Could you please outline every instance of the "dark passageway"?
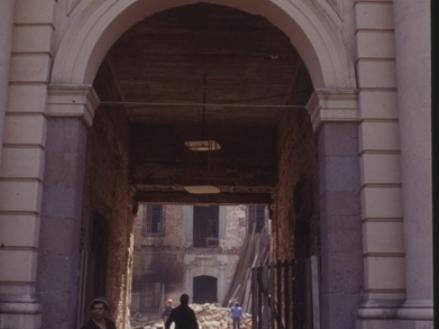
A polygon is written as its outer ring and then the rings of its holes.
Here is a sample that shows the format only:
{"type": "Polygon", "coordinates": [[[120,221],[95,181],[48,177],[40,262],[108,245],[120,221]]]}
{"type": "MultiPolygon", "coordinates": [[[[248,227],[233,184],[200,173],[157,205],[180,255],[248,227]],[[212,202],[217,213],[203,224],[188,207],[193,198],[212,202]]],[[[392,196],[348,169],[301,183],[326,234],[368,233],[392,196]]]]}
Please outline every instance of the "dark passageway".
{"type": "Polygon", "coordinates": [[[214,303],[218,302],[217,293],[217,278],[209,276],[198,276],[193,279],[193,301],[196,303],[214,303]]]}

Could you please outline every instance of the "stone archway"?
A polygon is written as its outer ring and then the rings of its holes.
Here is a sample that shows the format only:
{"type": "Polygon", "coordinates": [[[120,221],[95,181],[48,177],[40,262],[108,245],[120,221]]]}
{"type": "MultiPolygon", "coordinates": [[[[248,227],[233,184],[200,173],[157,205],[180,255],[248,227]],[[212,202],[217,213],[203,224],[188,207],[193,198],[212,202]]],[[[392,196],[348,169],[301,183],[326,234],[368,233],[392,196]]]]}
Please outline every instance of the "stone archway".
{"type": "MultiPolygon", "coordinates": [[[[341,155],[355,163],[356,151],[356,96],[353,90],[352,67],[342,43],[342,39],[336,30],[336,23],[316,14],[309,6],[300,3],[261,1],[256,2],[244,1],[237,2],[225,1],[207,1],[208,3],[226,5],[265,17],[282,30],[296,47],[303,58],[312,79],[316,91],[308,106],[308,111],[315,132],[326,136],[319,138],[319,150],[327,149],[330,144],[345,142],[350,153],[341,155]]],[[[53,129],[52,124],[57,124],[57,117],[82,117],[88,125],[92,125],[95,110],[98,103],[93,89],[90,85],[94,78],[103,58],[118,37],[145,16],[173,7],[173,1],[159,1],[155,2],[131,1],[127,2],[104,3],[96,7],[92,7],[80,18],[74,20],[69,30],[61,42],[55,61],[51,81],[52,85],[49,95],[49,115],[54,118],[49,120],[49,131],[53,129]]],[[[350,300],[352,312],[349,321],[353,318],[358,297],[358,281],[361,274],[361,265],[356,264],[354,286],[346,288],[340,296],[331,291],[333,285],[329,279],[322,291],[346,304],[346,295],[356,290],[355,300],[350,300]]],[[[325,180],[337,171],[331,160],[339,155],[332,149],[322,156],[328,160],[321,163],[321,171],[326,171],[325,180]]],[[[353,179],[341,187],[341,191],[349,193],[353,187],[349,184],[353,182],[356,190],[355,171],[359,168],[354,166],[352,175],[348,177],[353,179]]],[[[355,248],[348,248],[354,253],[344,258],[345,263],[351,262],[352,258],[360,259],[357,244],[355,248]]],[[[322,190],[322,199],[331,198],[329,191],[333,182],[329,180],[322,190]]],[[[325,223],[324,232],[330,235],[336,227],[333,223],[325,223]]],[[[326,259],[328,269],[340,260],[334,260],[330,254],[326,259]]],[[[326,248],[325,243],[330,244],[331,237],[327,237],[321,248],[326,248]]],[[[330,318],[335,310],[327,310],[326,318],[330,318]]],[[[352,200],[353,206],[358,208],[358,200],[352,200]]],[[[179,5],[192,3],[192,1],[182,1],[179,5]]],[[[360,227],[356,225],[355,230],[357,235],[360,227]]],[[[74,120],[69,118],[64,121],[74,120]]]]}
{"type": "MultiPolygon", "coordinates": [[[[351,88],[355,85],[353,64],[348,58],[341,35],[337,29],[337,19],[331,19],[327,8],[320,7],[316,9],[302,2],[277,1],[265,0],[252,1],[248,0],[233,1],[227,0],[207,0],[206,3],[221,5],[241,10],[249,13],[263,16],[285,33],[298,50],[305,63],[313,81],[315,88],[351,88]]],[[[52,84],[90,84],[93,80],[103,58],[114,42],[133,25],[143,18],[153,14],[176,6],[175,2],[169,0],[151,1],[130,0],[122,2],[106,2],[96,6],[92,6],[79,17],[75,18],[60,44],[54,63],[51,80],[52,84]]],[[[198,2],[193,0],[179,1],[178,6],[198,2]]]]}

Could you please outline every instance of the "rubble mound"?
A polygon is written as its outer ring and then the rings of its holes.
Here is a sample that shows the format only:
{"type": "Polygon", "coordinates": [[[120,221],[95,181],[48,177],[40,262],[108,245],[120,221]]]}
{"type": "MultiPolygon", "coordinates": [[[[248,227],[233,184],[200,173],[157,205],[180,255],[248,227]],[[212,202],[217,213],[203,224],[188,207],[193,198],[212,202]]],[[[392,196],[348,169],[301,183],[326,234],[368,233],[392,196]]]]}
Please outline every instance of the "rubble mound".
{"type": "MultiPolygon", "coordinates": [[[[209,304],[190,304],[191,308],[195,311],[198,321],[200,329],[232,329],[232,321],[230,317],[230,311],[228,308],[222,307],[217,304],[209,304]]],[[[243,313],[243,316],[241,320],[241,329],[251,329],[251,314],[247,313],[243,313]]]]}
{"type": "MultiPolygon", "coordinates": [[[[232,329],[232,321],[231,321],[229,309],[216,304],[211,304],[208,303],[204,304],[189,304],[196,314],[199,326],[200,329],[232,329]]],[[[149,320],[145,319],[145,322],[141,324],[138,320],[136,324],[132,323],[134,329],[163,329],[164,325],[162,320],[149,320]]],[[[241,329],[251,329],[251,314],[247,313],[243,313],[243,316],[241,320],[241,329]]],[[[172,324],[171,328],[173,328],[172,324]]]]}

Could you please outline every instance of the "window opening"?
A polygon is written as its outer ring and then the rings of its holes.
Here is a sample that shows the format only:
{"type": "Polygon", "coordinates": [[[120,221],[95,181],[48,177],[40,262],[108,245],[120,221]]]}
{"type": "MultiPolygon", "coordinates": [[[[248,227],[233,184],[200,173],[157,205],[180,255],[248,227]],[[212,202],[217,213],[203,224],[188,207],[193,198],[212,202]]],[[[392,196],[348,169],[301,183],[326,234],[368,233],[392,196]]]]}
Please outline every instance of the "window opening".
{"type": "Polygon", "coordinates": [[[219,206],[195,206],[194,209],[193,241],[193,246],[196,248],[208,248],[217,247],[219,244],[219,206]]]}
{"type": "Polygon", "coordinates": [[[264,205],[249,205],[248,207],[249,229],[250,233],[255,226],[256,228],[255,230],[257,234],[258,233],[263,229],[265,225],[266,211],[266,206],[264,205]]]}
{"type": "Polygon", "coordinates": [[[160,205],[148,205],[146,208],[144,219],[144,235],[159,235],[163,233],[163,207],[160,205]]]}

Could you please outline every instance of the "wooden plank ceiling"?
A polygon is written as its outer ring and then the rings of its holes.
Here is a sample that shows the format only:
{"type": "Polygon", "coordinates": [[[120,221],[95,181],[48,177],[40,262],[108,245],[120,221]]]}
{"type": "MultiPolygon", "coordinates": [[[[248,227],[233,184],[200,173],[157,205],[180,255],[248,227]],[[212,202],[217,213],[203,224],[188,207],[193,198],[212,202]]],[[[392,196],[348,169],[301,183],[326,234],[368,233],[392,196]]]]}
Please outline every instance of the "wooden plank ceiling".
{"type": "Polygon", "coordinates": [[[111,93],[99,84],[94,85],[105,106],[116,106],[113,102],[122,102],[131,123],[131,139],[132,179],[138,191],[138,198],[144,201],[185,202],[193,199],[183,191],[183,185],[210,184],[220,186],[223,193],[219,196],[204,196],[197,199],[227,203],[270,201],[271,193],[277,182],[277,125],[287,104],[304,104],[312,92],[312,85],[303,63],[285,35],[262,17],[250,15],[230,8],[203,4],[197,4],[169,10],[147,18],[135,25],[119,39],[109,52],[99,73],[101,81],[106,80],[112,86],[111,93]],[[203,105],[203,92],[205,93],[206,129],[208,137],[216,139],[222,146],[221,151],[207,156],[196,155],[184,148],[184,140],[201,138],[203,105]],[[203,84],[203,73],[207,78],[203,84]]]}

